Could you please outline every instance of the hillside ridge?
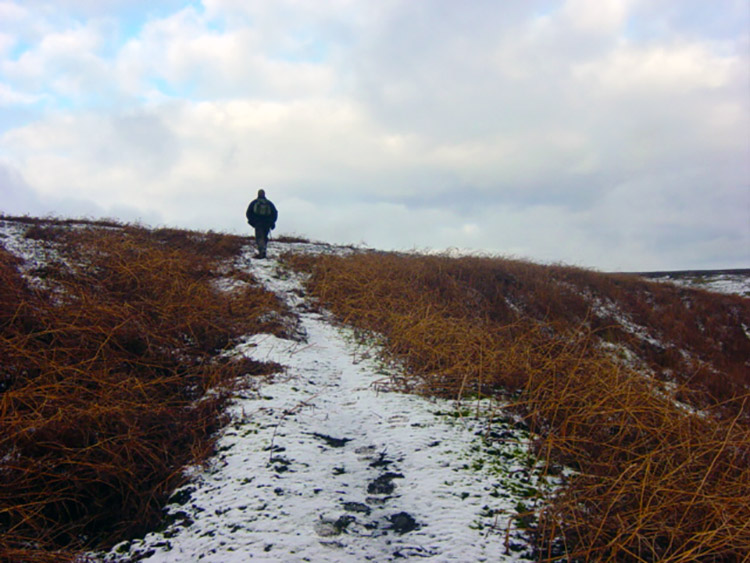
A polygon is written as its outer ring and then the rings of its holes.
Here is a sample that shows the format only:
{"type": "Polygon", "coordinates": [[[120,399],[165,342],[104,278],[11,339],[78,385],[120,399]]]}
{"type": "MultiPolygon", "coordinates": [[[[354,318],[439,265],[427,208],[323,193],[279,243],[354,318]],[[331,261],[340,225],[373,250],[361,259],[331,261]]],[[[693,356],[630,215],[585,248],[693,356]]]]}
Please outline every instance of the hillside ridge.
{"type": "Polygon", "coordinates": [[[226,234],[79,221],[0,218],[0,355],[0,532],[0,560],[76,561],[86,549],[90,560],[208,555],[224,562],[236,550],[266,557],[401,557],[442,559],[460,545],[480,558],[603,559],[636,553],[633,560],[697,561],[737,560],[750,546],[750,466],[746,446],[750,439],[750,300],[730,292],[739,285],[723,284],[723,292],[697,291],[686,285],[503,258],[386,253],[280,237],[271,243],[272,260],[252,261],[253,239],[226,234]],[[448,515],[458,511],[465,525],[450,527],[448,515]],[[121,542],[115,551],[91,551],[121,542]]]}

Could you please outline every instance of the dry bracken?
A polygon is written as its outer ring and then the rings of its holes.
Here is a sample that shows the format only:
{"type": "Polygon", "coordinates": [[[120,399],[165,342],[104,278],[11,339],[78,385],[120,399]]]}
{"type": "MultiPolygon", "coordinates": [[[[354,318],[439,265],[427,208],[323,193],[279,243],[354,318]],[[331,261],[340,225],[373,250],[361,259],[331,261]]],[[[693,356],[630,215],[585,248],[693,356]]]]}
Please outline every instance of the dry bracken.
{"type": "Polygon", "coordinates": [[[233,291],[220,290],[215,283],[219,276],[242,276],[226,265],[246,241],[233,236],[107,224],[32,222],[26,236],[53,247],[52,259],[32,273],[33,285],[18,272],[19,260],[0,249],[0,491],[0,561],[72,561],[82,549],[109,544],[145,531],[159,520],[161,509],[171,492],[185,480],[181,468],[205,460],[212,450],[212,436],[222,423],[222,407],[239,375],[267,373],[273,366],[218,358],[238,336],[260,331],[277,331],[281,328],[261,321],[281,307],[275,297],[246,280],[233,291]]]}
{"type": "Polygon", "coordinates": [[[405,366],[415,388],[430,394],[498,397],[511,402],[511,407],[523,414],[537,436],[536,451],[552,472],[563,463],[576,472],[541,512],[537,529],[540,560],[635,561],[742,561],[750,551],[750,341],[745,332],[750,323],[750,300],[644,281],[634,276],[604,274],[565,266],[544,266],[500,258],[430,256],[361,252],[347,257],[288,255],[288,263],[310,274],[309,286],[320,301],[346,323],[385,335],[387,351],[405,366]]]}

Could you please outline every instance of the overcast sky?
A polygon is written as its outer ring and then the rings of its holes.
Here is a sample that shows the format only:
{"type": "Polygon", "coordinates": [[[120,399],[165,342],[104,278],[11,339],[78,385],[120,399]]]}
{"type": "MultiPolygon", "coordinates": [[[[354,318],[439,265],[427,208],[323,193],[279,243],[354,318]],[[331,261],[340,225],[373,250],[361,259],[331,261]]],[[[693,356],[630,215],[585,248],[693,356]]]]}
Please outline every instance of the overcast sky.
{"type": "Polygon", "coordinates": [[[112,217],[128,221],[250,234],[243,211],[262,186],[281,212],[276,232],[336,243],[362,243],[381,249],[458,249],[613,270],[750,267],[750,2],[744,0],[221,0],[0,0],[0,211],[12,214],[112,217]]]}

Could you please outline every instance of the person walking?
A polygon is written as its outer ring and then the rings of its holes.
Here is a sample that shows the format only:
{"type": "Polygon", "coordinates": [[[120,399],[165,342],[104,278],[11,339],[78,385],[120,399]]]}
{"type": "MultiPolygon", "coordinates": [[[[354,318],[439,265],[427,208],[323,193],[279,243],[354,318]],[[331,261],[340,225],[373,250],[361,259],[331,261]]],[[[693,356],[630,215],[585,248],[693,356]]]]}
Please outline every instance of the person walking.
{"type": "Polygon", "coordinates": [[[255,230],[255,238],[257,249],[257,253],[254,258],[266,258],[266,254],[269,232],[274,229],[278,217],[278,213],[276,208],[272,202],[266,198],[265,190],[259,189],[257,198],[250,203],[247,209],[246,214],[247,221],[255,230]]]}

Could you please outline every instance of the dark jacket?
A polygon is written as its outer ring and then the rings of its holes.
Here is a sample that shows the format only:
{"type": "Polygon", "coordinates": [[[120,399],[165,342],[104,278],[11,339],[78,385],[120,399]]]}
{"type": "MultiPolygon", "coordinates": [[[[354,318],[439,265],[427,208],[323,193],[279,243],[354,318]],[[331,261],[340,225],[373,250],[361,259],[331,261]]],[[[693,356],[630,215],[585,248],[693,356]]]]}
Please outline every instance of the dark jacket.
{"type": "Polygon", "coordinates": [[[257,228],[260,227],[265,227],[270,230],[274,228],[278,217],[278,213],[273,203],[269,200],[265,198],[257,198],[250,203],[247,209],[246,214],[247,220],[250,225],[257,228]],[[270,205],[270,215],[258,215],[256,212],[256,203],[260,202],[261,201],[270,205]]]}

